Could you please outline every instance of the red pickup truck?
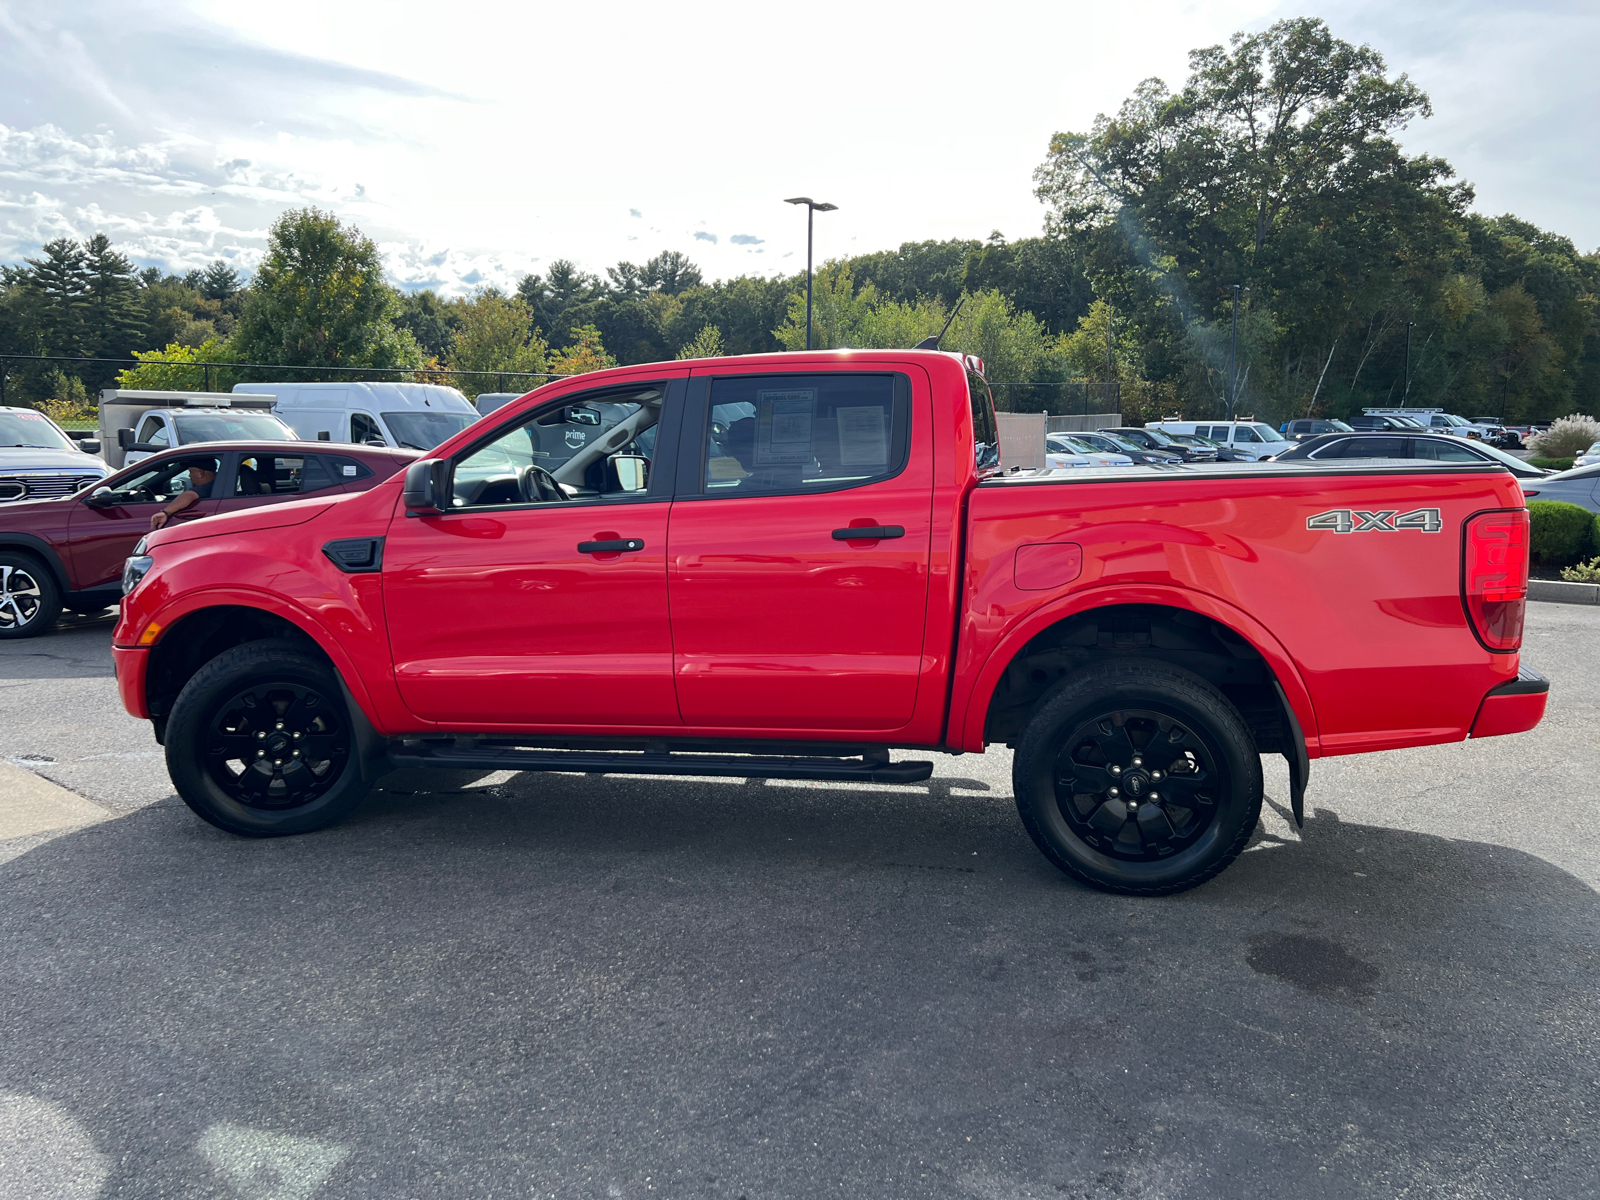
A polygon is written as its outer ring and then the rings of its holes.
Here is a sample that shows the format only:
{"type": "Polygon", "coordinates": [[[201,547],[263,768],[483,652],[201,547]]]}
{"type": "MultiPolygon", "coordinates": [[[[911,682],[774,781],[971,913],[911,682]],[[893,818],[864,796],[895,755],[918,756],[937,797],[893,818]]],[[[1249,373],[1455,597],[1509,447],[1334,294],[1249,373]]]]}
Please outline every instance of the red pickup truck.
{"type": "Polygon", "coordinates": [[[177,789],[200,816],[235,833],[262,836],[315,830],[347,814],[383,770],[404,766],[911,782],[929,777],[932,762],[892,758],[891,750],[974,753],[995,742],[1014,747],[1014,797],[1030,836],[1059,869],[1101,889],[1151,895],[1189,888],[1221,871],[1247,843],[1262,804],[1262,753],[1287,758],[1298,817],[1312,758],[1526,731],[1543,717],[1547,682],[1519,665],[1529,521],[1517,480],[1496,465],[1384,460],[1006,472],[999,461],[992,400],[977,360],[935,351],[839,352],[744,357],[617,368],[550,384],[497,411],[369,492],[217,517],[154,534],[130,566],[114,654],[126,709],[153,722],[177,789]]]}

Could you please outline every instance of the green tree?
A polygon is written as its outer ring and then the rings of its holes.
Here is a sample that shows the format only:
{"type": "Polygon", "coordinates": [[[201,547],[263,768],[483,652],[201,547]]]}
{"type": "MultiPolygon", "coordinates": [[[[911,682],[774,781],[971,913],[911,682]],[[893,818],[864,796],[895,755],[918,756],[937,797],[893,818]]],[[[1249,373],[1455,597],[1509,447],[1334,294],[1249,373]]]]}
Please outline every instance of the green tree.
{"type": "Polygon", "coordinates": [[[617,365],[616,359],[606,352],[598,329],[590,324],[571,329],[573,342],[555,354],[549,361],[548,370],[556,376],[570,376],[604,369],[617,365]]]}
{"type": "Polygon", "coordinates": [[[222,340],[213,338],[197,346],[169,344],[164,349],[132,352],[139,365],[119,372],[116,383],[118,388],[187,391],[229,391],[241,377],[236,370],[225,366],[206,369],[201,363],[228,363],[231,349],[222,340]]]}
{"type": "MultiPolygon", "coordinates": [[[[393,324],[401,306],[394,290],[385,282],[378,247],[355,228],[342,225],[334,215],[310,208],[286,210],[271,227],[267,252],[251,283],[250,295],[231,342],[237,360],[297,366],[394,368],[419,366],[422,357],[413,337],[393,324]]],[[[320,372],[310,371],[296,377],[317,379],[320,372]]],[[[327,378],[347,377],[329,371],[327,378]]]]}
{"type": "Polygon", "coordinates": [[[543,381],[529,377],[546,371],[547,345],[533,326],[532,313],[519,297],[508,297],[491,287],[454,306],[456,330],[446,362],[451,369],[477,373],[456,377],[452,382],[471,398],[484,391],[519,390],[529,390],[543,381]],[[516,373],[503,380],[499,373],[516,373]]]}
{"type": "Polygon", "coordinates": [[[87,327],[86,342],[94,356],[124,358],[143,341],[145,330],[138,284],[131,262],[124,256],[114,251],[109,238],[104,233],[96,233],[84,246],[86,285],[83,312],[87,327]]]}
{"type": "Polygon", "coordinates": [[[90,281],[87,258],[82,248],[74,241],[63,236],[42,246],[42,259],[25,259],[29,269],[24,283],[35,291],[37,300],[35,320],[43,353],[62,355],[82,355],[88,348],[88,316],[90,281]]]}
{"type": "Polygon", "coordinates": [[[678,360],[700,359],[723,356],[725,352],[723,339],[720,331],[714,324],[705,324],[693,340],[682,347],[676,356],[678,360]]]}

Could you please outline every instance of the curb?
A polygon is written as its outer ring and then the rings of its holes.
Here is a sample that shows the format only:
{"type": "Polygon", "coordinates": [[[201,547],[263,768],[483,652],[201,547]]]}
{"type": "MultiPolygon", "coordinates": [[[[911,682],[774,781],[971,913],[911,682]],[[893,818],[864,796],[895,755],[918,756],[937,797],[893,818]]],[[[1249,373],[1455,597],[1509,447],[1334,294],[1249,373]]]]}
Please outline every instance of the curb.
{"type": "Polygon", "coordinates": [[[1600,605],[1600,584],[1544,580],[1529,580],[1527,600],[1534,601],[1573,604],[1600,605]]]}

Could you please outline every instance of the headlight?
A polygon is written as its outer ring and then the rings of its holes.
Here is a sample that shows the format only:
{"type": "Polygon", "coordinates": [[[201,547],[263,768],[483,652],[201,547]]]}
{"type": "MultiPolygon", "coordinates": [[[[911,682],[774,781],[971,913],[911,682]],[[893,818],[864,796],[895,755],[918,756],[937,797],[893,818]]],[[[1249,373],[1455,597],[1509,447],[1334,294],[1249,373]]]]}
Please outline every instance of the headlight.
{"type": "Polygon", "coordinates": [[[126,560],[122,577],[122,593],[125,597],[132,592],[153,567],[153,557],[143,552],[146,548],[143,538],[135,548],[135,554],[126,560]]]}

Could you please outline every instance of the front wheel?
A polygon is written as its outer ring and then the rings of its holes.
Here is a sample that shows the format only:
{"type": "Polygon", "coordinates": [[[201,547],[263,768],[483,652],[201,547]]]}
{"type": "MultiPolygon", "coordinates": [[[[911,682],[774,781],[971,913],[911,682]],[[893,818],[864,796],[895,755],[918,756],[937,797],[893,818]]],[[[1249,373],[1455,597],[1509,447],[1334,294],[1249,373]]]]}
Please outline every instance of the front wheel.
{"type": "Polygon", "coordinates": [[[1259,819],[1263,787],[1259,755],[1241,716],[1225,696],[1197,675],[1165,664],[1127,662],[1086,669],[1069,679],[1032,717],[1018,744],[1013,763],[1014,790],[1022,822],[1040,850],[1062,871],[1091,886],[1122,894],[1161,895],[1189,889],[1217,875],[1240,853],[1259,819]]]}
{"type": "Polygon", "coordinates": [[[325,663],[280,641],[267,640],[236,646],[206,664],[184,687],[175,702],[165,732],[166,760],[173,783],[190,808],[208,822],[237,835],[265,837],[302,833],[328,826],[345,817],[369,790],[351,717],[336,676],[325,663]]]}
{"type": "Polygon", "coordinates": [[[53,573],[33,555],[6,548],[0,550],[0,638],[21,638],[41,635],[54,624],[62,609],[61,593],[53,573]]]}

